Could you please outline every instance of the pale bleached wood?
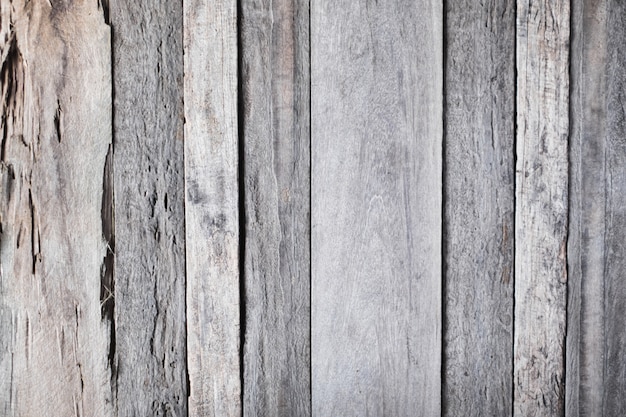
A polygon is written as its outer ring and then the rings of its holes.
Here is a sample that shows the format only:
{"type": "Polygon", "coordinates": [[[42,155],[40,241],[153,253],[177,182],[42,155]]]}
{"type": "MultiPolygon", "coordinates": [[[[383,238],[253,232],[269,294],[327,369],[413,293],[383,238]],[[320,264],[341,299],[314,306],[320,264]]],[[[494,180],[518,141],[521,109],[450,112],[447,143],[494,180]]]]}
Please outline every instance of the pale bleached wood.
{"type": "Polygon", "coordinates": [[[311,3],[312,183],[312,388],[313,414],[317,416],[432,416],[441,414],[441,263],[442,187],[442,2],[428,0],[387,2],[341,2],[322,0],[311,3]]]}
{"type": "Polygon", "coordinates": [[[110,19],[113,27],[114,116],[115,248],[115,284],[114,289],[115,329],[116,411],[118,416],[186,416],[187,392],[186,361],[184,211],[182,2],[120,0],[111,2],[110,19]]]}
{"type": "Polygon", "coordinates": [[[309,6],[308,0],[245,1],[241,4],[241,33],[243,121],[243,147],[245,210],[245,283],[244,414],[251,416],[311,416],[310,375],[310,209],[309,6]]]}
{"type": "Polygon", "coordinates": [[[510,416],[512,412],[512,392],[514,209],[515,197],[514,193],[515,51],[515,2],[508,0],[482,3],[471,0],[446,1],[445,102],[445,154],[444,295],[444,359],[443,414],[447,416],[510,416]]]}
{"type": "Polygon", "coordinates": [[[240,346],[238,188],[237,51],[236,0],[191,0],[183,4],[184,41],[185,187],[187,297],[187,343],[189,383],[189,414],[196,416],[241,416],[240,346]]]}
{"type": "Polygon", "coordinates": [[[569,18],[569,1],[533,2],[526,0],[517,2],[517,144],[515,242],[514,391],[514,416],[548,416],[561,415],[564,411],[564,383],[567,266],[566,261],[566,248],[568,213],[568,158],[569,18]]]}
{"type": "Polygon", "coordinates": [[[568,311],[567,416],[613,416],[626,414],[626,367],[623,360],[626,348],[623,318],[626,311],[626,291],[623,286],[624,256],[626,249],[623,238],[626,226],[626,181],[623,174],[626,163],[626,125],[624,117],[626,78],[623,70],[626,63],[626,7],[618,1],[596,1],[583,0],[574,2],[572,36],[572,96],[571,185],[570,241],[568,251],[570,288],[568,311]]]}
{"type": "Polygon", "coordinates": [[[108,360],[110,321],[101,315],[100,299],[101,269],[105,270],[106,243],[103,235],[111,216],[101,210],[106,205],[105,163],[111,142],[111,92],[110,31],[96,2],[2,1],[0,5],[1,25],[2,130],[0,172],[0,390],[0,414],[4,416],[109,416],[113,415],[111,377],[108,360]]]}

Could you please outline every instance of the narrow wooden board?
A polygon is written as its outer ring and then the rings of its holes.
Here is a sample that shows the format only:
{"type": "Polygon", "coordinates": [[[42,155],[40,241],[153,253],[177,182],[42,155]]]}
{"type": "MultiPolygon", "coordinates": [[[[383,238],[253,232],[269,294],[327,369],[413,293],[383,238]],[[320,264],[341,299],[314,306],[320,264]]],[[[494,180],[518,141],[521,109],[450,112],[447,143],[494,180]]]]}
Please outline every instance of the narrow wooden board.
{"type": "Polygon", "coordinates": [[[123,0],[111,2],[110,18],[113,29],[114,127],[115,244],[110,249],[115,252],[114,288],[103,288],[103,294],[112,289],[114,296],[110,307],[114,308],[115,330],[116,409],[119,416],[182,416],[187,414],[187,380],[186,367],[184,194],[183,129],[183,81],[182,2],[168,2],[123,0]]]}
{"type": "Polygon", "coordinates": [[[551,416],[564,414],[564,382],[567,271],[566,248],[568,213],[568,100],[569,78],[569,1],[533,2],[526,0],[517,2],[517,158],[516,181],[515,249],[514,384],[514,416],[551,416]]]}
{"type": "Polygon", "coordinates": [[[443,412],[444,416],[510,416],[512,412],[514,240],[515,170],[514,147],[515,99],[515,3],[508,0],[483,3],[470,0],[446,1],[445,101],[444,224],[444,359],[443,412]]]}
{"type": "Polygon", "coordinates": [[[385,4],[361,1],[343,2],[322,0],[311,3],[312,127],[312,392],[313,414],[317,416],[362,416],[366,415],[427,416],[439,415],[441,407],[441,340],[442,110],[442,2],[426,0],[406,0],[385,4]]]}
{"type": "Polygon", "coordinates": [[[272,2],[243,1],[241,6],[242,104],[244,176],[245,212],[245,279],[244,414],[252,416],[311,416],[310,369],[310,121],[309,14],[309,0],[276,0],[272,2]]]}
{"type": "Polygon", "coordinates": [[[237,48],[236,0],[191,0],[184,3],[184,27],[185,201],[186,229],[187,309],[187,343],[189,383],[189,414],[196,416],[241,416],[240,347],[238,188],[237,48]]]}
{"type": "Polygon", "coordinates": [[[103,235],[109,218],[102,210],[108,195],[105,164],[111,141],[111,90],[110,31],[96,2],[57,2],[0,0],[0,52],[2,65],[0,75],[2,81],[0,163],[0,358],[0,414],[4,416],[113,416],[109,347],[110,321],[101,315],[100,298],[101,270],[106,270],[106,243],[103,235]]]}
{"type": "Polygon", "coordinates": [[[568,312],[567,416],[603,416],[624,415],[626,411],[626,368],[623,359],[626,349],[626,336],[622,320],[626,309],[626,291],[623,287],[624,255],[626,251],[623,238],[626,227],[626,180],[623,175],[626,162],[626,122],[623,105],[626,80],[623,70],[626,63],[626,8],[618,1],[579,1],[574,3],[572,35],[572,138],[570,147],[571,161],[571,199],[569,257],[569,278],[570,284],[568,312]]]}

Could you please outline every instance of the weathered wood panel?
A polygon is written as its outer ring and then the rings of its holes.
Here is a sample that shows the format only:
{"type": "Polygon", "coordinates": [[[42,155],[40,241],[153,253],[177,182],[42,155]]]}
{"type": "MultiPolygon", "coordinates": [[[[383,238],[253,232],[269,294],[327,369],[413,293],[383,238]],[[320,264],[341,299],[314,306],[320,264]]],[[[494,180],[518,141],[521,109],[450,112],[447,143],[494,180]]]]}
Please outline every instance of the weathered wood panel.
{"type": "Polygon", "coordinates": [[[532,2],[527,0],[517,2],[517,155],[515,233],[514,396],[514,416],[546,416],[561,415],[564,411],[564,371],[567,267],[566,262],[566,249],[568,206],[568,162],[569,14],[569,1],[532,2]]]}
{"type": "Polygon", "coordinates": [[[444,330],[444,362],[443,413],[448,416],[506,416],[512,413],[513,325],[514,215],[515,193],[514,189],[515,55],[515,3],[509,0],[482,3],[471,0],[446,1],[445,97],[444,224],[444,330]]]}
{"type": "Polygon", "coordinates": [[[187,298],[187,336],[189,384],[189,411],[191,415],[206,416],[241,416],[240,347],[238,187],[237,52],[236,0],[191,0],[184,3],[184,41],[185,187],[187,298]]]}
{"type": "MultiPolygon", "coordinates": [[[[111,1],[110,17],[113,29],[114,117],[115,237],[114,286],[111,307],[115,313],[115,331],[116,409],[119,416],[150,415],[186,415],[187,393],[185,326],[185,265],[183,147],[183,90],[182,2],[128,1],[111,1]]],[[[105,295],[110,288],[102,288],[105,295]]]]}
{"type": "Polygon", "coordinates": [[[111,142],[111,110],[110,31],[96,2],[73,2],[13,1],[1,0],[0,41],[2,92],[0,184],[0,397],[0,413],[4,416],[111,416],[113,411],[109,351],[110,320],[101,315],[100,301],[101,269],[105,270],[106,244],[103,235],[108,216],[101,210],[105,205],[105,163],[111,142]]]}
{"type": "Polygon", "coordinates": [[[618,1],[581,1],[574,2],[572,36],[572,83],[571,108],[572,137],[570,146],[571,162],[571,199],[569,257],[569,290],[567,389],[567,416],[610,416],[626,414],[626,367],[623,360],[626,348],[626,338],[623,321],[626,310],[626,293],[622,281],[625,262],[624,233],[626,229],[626,184],[624,173],[626,162],[626,128],[624,110],[626,79],[623,69],[626,63],[626,7],[618,1]]]}
{"type": "Polygon", "coordinates": [[[312,388],[313,414],[320,416],[361,416],[365,415],[428,416],[440,414],[441,327],[442,120],[442,5],[436,0],[384,2],[386,3],[315,1],[311,8],[312,121],[312,388]]]}
{"type": "Polygon", "coordinates": [[[311,416],[310,371],[310,124],[309,1],[276,0],[272,1],[243,1],[241,5],[241,69],[243,144],[245,211],[245,313],[244,380],[244,414],[251,416],[311,416]]]}

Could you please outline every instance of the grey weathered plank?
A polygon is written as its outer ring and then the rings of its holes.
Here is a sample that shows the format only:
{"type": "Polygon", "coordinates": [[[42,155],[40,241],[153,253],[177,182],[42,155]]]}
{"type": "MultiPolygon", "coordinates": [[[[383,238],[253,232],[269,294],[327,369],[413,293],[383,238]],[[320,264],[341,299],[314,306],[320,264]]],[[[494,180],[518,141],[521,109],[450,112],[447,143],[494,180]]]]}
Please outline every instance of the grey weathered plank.
{"type": "Polygon", "coordinates": [[[446,1],[445,101],[444,238],[444,359],[443,414],[450,416],[506,416],[512,413],[512,391],[514,211],[515,193],[514,189],[515,55],[515,3],[509,0],[482,3],[471,0],[446,1]]]}
{"type": "Polygon", "coordinates": [[[365,415],[430,416],[440,414],[441,328],[442,121],[442,7],[440,1],[406,0],[388,3],[317,1],[312,3],[311,15],[312,177],[312,386],[313,414],[320,416],[361,416],[365,415]]]}
{"type": "Polygon", "coordinates": [[[187,296],[187,341],[189,384],[189,413],[198,416],[241,416],[240,357],[238,189],[237,54],[236,0],[191,0],[183,4],[184,34],[185,191],[187,296]]]}
{"type": "Polygon", "coordinates": [[[100,300],[101,268],[105,270],[106,242],[102,239],[108,216],[102,216],[106,172],[105,163],[111,142],[111,110],[110,31],[96,2],[37,2],[1,0],[0,4],[1,26],[0,46],[2,82],[0,164],[0,374],[0,414],[4,416],[109,416],[113,413],[110,369],[108,361],[110,321],[101,316],[100,300]]]}
{"type": "Polygon", "coordinates": [[[626,182],[624,178],[624,167],[626,163],[626,128],[624,110],[626,79],[623,70],[626,60],[626,8],[620,1],[574,1],[572,36],[572,81],[571,112],[572,136],[570,148],[571,160],[571,191],[570,235],[568,253],[570,289],[568,311],[567,416],[603,416],[624,415],[626,411],[626,367],[623,362],[626,346],[623,319],[626,309],[626,291],[623,286],[624,254],[626,250],[623,239],[626,228],[626,182]]]}
{"type": "Polygon", "coordinates": [[[245,278],[244,414],[252,416],[311,416],[310,367],[310,136],[309,0],[276,0],[272,1],[243,1],[241,5],[242,104],[245,213],[245,278]]]}
{"type": "Polygon", "coordinates": [[[185,326],[185,265],[183,147],[183,91],[182,2],[138,1],[111,1],[110,18],[113,29],[114,125],[115,246],[110,248],[115,251],[113,302],[115,325],[116,410],[119,416],[150,415],[186,415],[187,394],[185,326]]]}
{"type": "Polygon", "coordinates": [[[515,244],[514,400],[514,416],[544,416],[561,415],[564,410],[564,379],[567,265],[566,252],[568,202],[568,158],[569,18],[569,1],[532,2],[528,0],[517,2],[517,144],[515,244]]]}

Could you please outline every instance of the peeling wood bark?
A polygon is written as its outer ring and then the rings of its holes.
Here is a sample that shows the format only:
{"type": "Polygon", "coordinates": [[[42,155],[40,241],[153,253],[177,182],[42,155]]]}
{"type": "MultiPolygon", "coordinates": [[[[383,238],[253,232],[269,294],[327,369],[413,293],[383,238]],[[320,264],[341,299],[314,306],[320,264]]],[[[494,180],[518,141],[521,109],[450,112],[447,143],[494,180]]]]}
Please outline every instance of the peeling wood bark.
{"type": "Polygon", "coordinates": [[[567,158],[568,136],[569,1],[556,0],[548,2],[520,1],[517,5],[517,154],[516,193],[514,373],[514,416],[546,416],[561,415],[564,411],[564,362],[567,270],[566,263],[566,248],[568,205],[568,167],[567,158]]]}
{"type": "Polygon", "coordinates": [[[311,3],[312,125],[312,390],[313,414],[320,416],[362,416],[366,415],[431,416],[440,414],[441,328],[442,121],[442,2],[428,0],[379,3],[360,1],[340,2],[322,0],[311,3]]]}
{"type": "Polygon", "coordinates": [[[311,416],[310,371],[310,131],[309,1],[305,0],[250,1],[242,1],[241,14],[243,135],[244,141],[243,152],[245,196],[245,281],[244,414],[252,416],[311,416]]]}
{"type": "Polygon", "coordinates": [[[187,291],[187,328],[188,368],[190,385],[189,414],[201,416],[241,416],[239,287],[238,170],[237,81],[237,49],[236,0],[191,0],[183,4],[184,14],[185,188],[187,291]]]}
{"type": "Polygon", "coordinates": [[[113,415],[111,377],[108,360],[110,321],[101,315],[100,297],[101,271],[105,267],[107,252],[105,238],[107,219],[102,217],[102,207],[106,204],[105,161],[111,142],[111,110],[110,31],[96,2],[38,2],[1,0],[0,5],[0,42],[2,94],[0,185],[0,412],[4,416],[46,415],[53,416],[108,416],[113,415]]]}
{"type": "Polygon", "coordinates": [[[626,348],[623,319],[626,308],[626,292],[623,288],[624,255],[626,249],[622,240],[626,229],[626,184],[623,173],[626,162],[626,125],[624,111],[626,80],[623,71],[626,60],[626,7],[619,2],[610,0],[593,1],[581,0],[573,2],[572,51],[572,78],[571,110],[572,136],[570,145],[571,165],[570,230],[568,252],[569,278],[567,391],[567,415],[572,417],[585,416],[609,416],[626,414],[626,368],[623,359],[626,348]]]}
{"type": "Polygon", "coordinates": [[[446,1],[445,101],[444,238],[444,363],[443,414],[447,416],[510,416],[512,412],[513,326],[514,215],[515,193],[514,187],[515,57],[515,2],[508,0],[482,3],[471,0],[446,1]]]}
{"type": "Polygon", "coordinates": [[[114,33],[114,142],[115,224],[115,281],[114,293],[115,309],[115,351],[116,413],[120,416],[182,416],[187,414],[185,273],[183,119],[183,65],[182,2],[120,0],[111,3],[110,17],[114,33]]]}

